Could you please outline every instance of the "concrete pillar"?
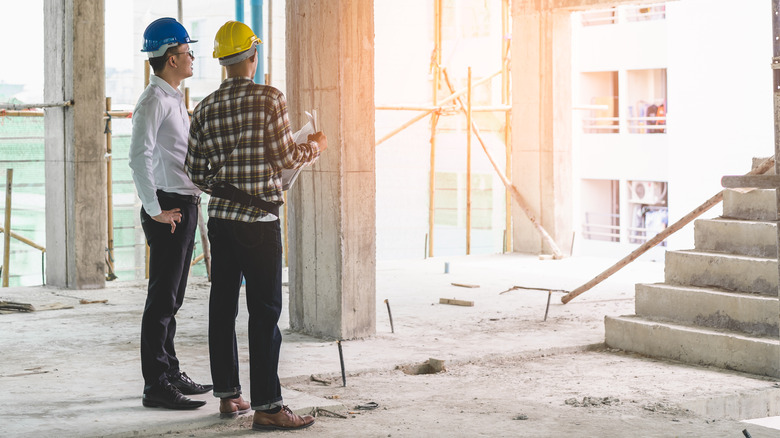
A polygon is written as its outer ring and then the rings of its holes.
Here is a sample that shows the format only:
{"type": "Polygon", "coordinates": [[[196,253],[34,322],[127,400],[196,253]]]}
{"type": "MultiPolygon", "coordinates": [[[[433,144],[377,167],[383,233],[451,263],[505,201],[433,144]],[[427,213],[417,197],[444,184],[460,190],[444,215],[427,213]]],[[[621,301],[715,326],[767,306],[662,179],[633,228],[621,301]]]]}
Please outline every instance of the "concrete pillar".
{"type": "Polygon", "coordinates": [[[314,335],[342,339],[350,339],[373,335],[376,327],[376,257],[375,194],[374,47],[373,2],[345,0],[287,0],[287,95],[292,124],[296,130],[304,120],[303,110],[318,110],[320,128],[328,137],[329,147],[314,166],[302,172],[295,186],[288,192],[289,214],[290,322],[292,329],[314,335]]]}
{"type": "Polygon", "coordinates": [[[106,201],[105,184],[106,175],[103,113],[105,109],[104,52],[104,0],[46,0],[44,4],[45,78],[44,95],[47,102],[74,100],[72,107],[46,109],[45,119],[46,271],[46,284],[66,288],[102,288],[105,284],[106,201]]]}
{"type": "MultiPolygon", "coordinates": [[[[512,116],[513,182],[525,198],[536,217],[565,254],[569,250],[572,234],[571,78],[571,48],[570,11],[552,9],[550,0],[523,0],[512,2],[513,29],[512,46],[512,116]]],[[[513,203],[513,250],[528,253],[550,253],[551,249],[543,241],[539,233],[517,205],[513,203]]]]}

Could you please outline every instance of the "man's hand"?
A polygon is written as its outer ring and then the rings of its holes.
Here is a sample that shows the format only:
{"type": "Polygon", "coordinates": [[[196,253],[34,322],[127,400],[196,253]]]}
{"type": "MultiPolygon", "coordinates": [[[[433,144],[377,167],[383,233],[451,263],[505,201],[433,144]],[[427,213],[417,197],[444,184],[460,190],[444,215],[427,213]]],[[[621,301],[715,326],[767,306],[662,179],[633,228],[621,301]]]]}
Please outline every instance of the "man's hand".
{"type": "Polygon", "coordinates": [[[166,223],[171,225],[171,231],[172,235],[175,232],[176,224],[177,223],[181,222],[182,215],[179,207],[171,210],[163,210],[159,215],[151,217],[156,221],[162,223],[166,223]]]}
{"type": "Polygon", "coordinates": [[[315,133],[308,135],[307,139],[310,141],[314,141],[318,144],[320,152],[326,150],[328,145],[327,138],[323,132],[319,131],[315,133]]]}

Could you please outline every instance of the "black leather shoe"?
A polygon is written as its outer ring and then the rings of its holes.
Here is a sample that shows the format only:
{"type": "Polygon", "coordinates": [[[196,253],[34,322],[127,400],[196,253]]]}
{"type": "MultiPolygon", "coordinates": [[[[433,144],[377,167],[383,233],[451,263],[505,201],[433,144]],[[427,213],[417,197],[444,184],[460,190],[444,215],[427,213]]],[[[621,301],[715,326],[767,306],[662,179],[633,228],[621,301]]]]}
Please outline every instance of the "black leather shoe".
{"type": "Polygon", "coordinates": [[[185,395],[189,395],[202,394],[212,390],[213,385],[203,385],[196,383],[183,372],[175,379],[169,379],[170,383],[175,387],[179,389],[181,393],[185,395]]]}
{"type": "Polygon", "coordinates": [[[184,396],[178,389],[169,383],[167,383],[144,391],[142,403],[146,407],[160,407],[168,409],[184,410],[195,409],[205,405],[207,401],[193,400],[184,396]]]}

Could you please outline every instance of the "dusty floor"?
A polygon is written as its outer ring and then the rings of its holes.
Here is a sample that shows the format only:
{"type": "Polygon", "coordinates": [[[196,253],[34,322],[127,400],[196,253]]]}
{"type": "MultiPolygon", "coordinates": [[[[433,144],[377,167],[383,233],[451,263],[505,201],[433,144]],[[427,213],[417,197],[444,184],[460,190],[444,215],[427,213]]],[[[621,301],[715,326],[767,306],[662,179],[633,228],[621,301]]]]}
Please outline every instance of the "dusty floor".
{"type": "MultiPolygon", "coordinates": [[[[547,320],[543,322],[548,293],[543,291],[515,290],[501,294],[514,285],[571,290],[598,274],[615,260],[586,258],[545,261],[522,255],[499,255],[380,263],[377,273],[377,334],[372,338],[342,342],[347,384],[342,386],[337,343],[288,332],[286,306],[280,326],[285,334],[280,366],[285,402],[298,412],[321,408],[316,424],[302,432],[265,432],[263,436],[371,437],[470,436],[652,436],[741,437],[745,428],[754,437],[777,437],[780,431],[738,421],[765,415],[779,415],[780,389],[774,379],[650,359],[603,348],[605,315],[633,314],[634,283],[663,281],[663,263],[637,262],[567,305],[560,304],[560,293],[553,293],[547,320]],[[444,360],[446,372],[409,376],[396,367],[419,364],[430,358],[444,360]],[[441,305],[438,298],[473,300],[474,307],[441,305]],[[395,333],[391,333],[385,298],[391,303],[395,333]],[[374,410],[354,409],[369,402],[379,404],[374,410]],[[480,285],[476,288],[453,287],[452,282],[480,285]],[[444,262],[450,262],[449,274],[444,274],[444,262]],[[311,380],[311,375],[331,384],[311,380]]],[[[216,415],[218,403],[211,395],[198,396],[209,403],[196,411],[180,412],[142,408],[138,337],[145,282],[112,282],[102,291],[66,291],[44,288],[0,289],[0,299],[32,303],[41,309],[57,302],[74,308],[0,316],[0,419],[0,436],[237,436],[250,434],[251,415],[223,421],[216,415]],[[79,304],[80,299],[109,301],[104,304],[79,304]]],[[[185,371],[198,381],[209,381],[206,318],[209,284],[202,278],[192,278],[184,306],[178,316],[177,352],[185,371]]],[[[246,315],[242,310],[237,327],[241,354],[246,358],[246,315]]],[[[241,371],[244,384],[248,389],[248,360],[241,371]]]]}

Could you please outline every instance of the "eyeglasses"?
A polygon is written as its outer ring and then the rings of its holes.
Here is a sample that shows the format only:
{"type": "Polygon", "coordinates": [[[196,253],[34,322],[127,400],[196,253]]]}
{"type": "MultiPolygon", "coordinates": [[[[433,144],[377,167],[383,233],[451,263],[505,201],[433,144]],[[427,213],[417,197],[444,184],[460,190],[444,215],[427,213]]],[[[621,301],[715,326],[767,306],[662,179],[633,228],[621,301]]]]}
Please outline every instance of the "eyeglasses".
{"type": "Polygon", "coordinates": [[[168,57],[169,58],[183,54],[188,54],[192,59],[196,58],[194,56],[194,51],[192,50],[188,50],[190,51],[181,52],[177,52],[168,57]]]}

